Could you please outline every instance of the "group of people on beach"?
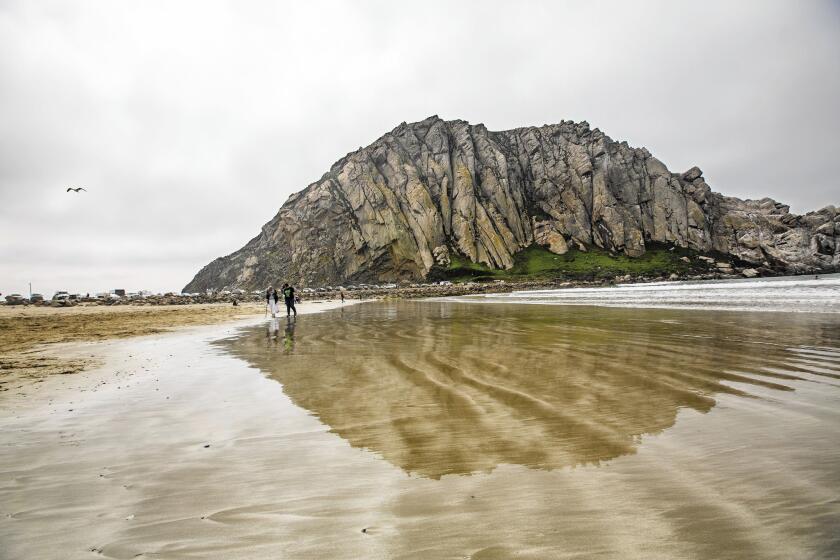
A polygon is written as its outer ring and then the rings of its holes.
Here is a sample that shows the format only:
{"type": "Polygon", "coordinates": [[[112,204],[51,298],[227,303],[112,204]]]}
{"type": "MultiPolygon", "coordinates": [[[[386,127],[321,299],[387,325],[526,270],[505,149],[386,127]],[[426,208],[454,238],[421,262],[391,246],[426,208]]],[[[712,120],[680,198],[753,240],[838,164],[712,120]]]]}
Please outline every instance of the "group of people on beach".
{"type": "Polygon", "coordinates": [[[266,304],[271,313],[272,318],[276,317],[279,312],[279,304],[280,296],[282,295],[287,311],[287,316],[290,316],[292,312],[296,318],[297,313],[295,305],[296,296],[294,287],[289,285],[288,283],[284,283],[279,294],[273,286],[269,286],[266,291],[266,304]]]}

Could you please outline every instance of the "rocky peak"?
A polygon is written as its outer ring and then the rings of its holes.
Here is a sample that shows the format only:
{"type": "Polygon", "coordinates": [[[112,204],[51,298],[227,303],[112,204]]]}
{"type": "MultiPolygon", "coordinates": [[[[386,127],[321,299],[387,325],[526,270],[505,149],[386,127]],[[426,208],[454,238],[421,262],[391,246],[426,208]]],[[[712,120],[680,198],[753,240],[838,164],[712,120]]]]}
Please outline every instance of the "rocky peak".
{"type": "Polygon", "coordinates": [[[697,166],[681,174],[672,173],[646,149],[615,141],[586,122],[562,121],[558,124],[496,132],[461,120],[445,121],[435,115],[414,123],[402,123],[369,145],[340,158],[319,180],[291,196],[258,236],[240,250],[205,267],[184,290],[193,292],[208,288],[254,288],[282,278],[306,284],[419,279],[455,255],[496,268],[511,268],[515,253],[537,242],[560,254],[572,247],[596,247],[640,257],[651,242],[670,244],[703,252],[723,253],[748,262],[792,272],[835,269],[840,265],[838,211],[832,206],[801,216],[790,214],[787,206],[768,199],[743,201],[713,192],[697,166]]]}

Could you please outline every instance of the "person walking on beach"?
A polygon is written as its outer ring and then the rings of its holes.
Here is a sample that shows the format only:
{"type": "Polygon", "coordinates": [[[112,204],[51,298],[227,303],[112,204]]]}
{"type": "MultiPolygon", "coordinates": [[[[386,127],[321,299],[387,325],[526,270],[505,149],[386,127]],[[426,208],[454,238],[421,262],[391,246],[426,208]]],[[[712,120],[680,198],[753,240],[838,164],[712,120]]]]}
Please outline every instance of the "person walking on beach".
{"type": "Polygon", "coordinates": [[[340,298],[342,305],[345,301],[345,297],[343,291],[344,290],[340,291],[340,298]]]}
{"type": "Polygon", "coordinates": [[[294,288],[287,283],[284,283],[282,290],[287,311],[287,318],[293,310],[295,317],[297,313],[295,306],[295,292],[294,288]]]}
{"type": "Polygon", "coordinates": [[[275,318],[278,311],[278,292],[270,285],[266,291],[266,306],[270,309],[272,318],[275,318]]]}

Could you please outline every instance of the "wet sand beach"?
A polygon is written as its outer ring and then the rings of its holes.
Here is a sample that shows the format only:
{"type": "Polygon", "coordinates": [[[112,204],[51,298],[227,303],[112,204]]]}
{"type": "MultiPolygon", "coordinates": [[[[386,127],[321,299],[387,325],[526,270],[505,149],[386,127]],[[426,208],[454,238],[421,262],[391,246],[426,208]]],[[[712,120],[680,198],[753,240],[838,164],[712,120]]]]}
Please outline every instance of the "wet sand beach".
{"type": "Polygon", "coordinates": [[[0,397],[0,557],[5,558],[722,558],[833,558],[840,552],[840,448],[840,314],[620,308],[420,301],[363,304],[285,320],[197,328],[177,333],[96,343],[102,366],[76,375],[47,377],[41,389],[24,399],[9,390],[0,397]]]}

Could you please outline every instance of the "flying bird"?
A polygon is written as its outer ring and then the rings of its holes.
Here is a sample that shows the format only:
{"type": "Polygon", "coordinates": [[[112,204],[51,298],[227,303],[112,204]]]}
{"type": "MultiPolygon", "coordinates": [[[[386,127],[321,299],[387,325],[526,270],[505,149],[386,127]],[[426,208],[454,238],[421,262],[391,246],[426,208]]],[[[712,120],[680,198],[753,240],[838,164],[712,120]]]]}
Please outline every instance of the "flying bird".
{"type": "Polygon", "coordinates": [[[66,193],[67,192],[73,191],[78,193],[78,192],[82,191],[87,192],[83,187],[79,187],[73,188],[74,187],[69,187],[66,189],[66,193]]]}

